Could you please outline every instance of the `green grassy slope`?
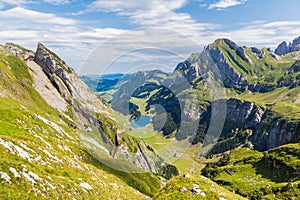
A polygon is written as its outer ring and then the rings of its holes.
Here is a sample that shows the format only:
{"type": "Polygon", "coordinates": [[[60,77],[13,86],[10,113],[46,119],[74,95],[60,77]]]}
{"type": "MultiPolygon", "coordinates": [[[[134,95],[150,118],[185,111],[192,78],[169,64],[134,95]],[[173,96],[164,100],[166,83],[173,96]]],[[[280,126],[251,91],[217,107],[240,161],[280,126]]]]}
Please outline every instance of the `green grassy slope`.
{"type": "Polygon", "coordinates": [[[198,176],[194,175],[187,177],[181,175],[172,179],[154,196],[154,200],[161,200],[168,199],[181,200],[204,199],[210,200],[221,199],[231,199],[240,200],[244,199],[244,198],[220,186],[214,182],[202,176],[198,176]],[[201,192],[200,194],[195,194],[191,191],[194,187],[194,183],[198,185],[201,192]],[[180,191],[184,187],[188,190],[185,192],[180,191]]]}
{"type": "Polygon", "coordinates": [[[209,164],[202,170],[202,174],[222,185],[226,188],[250,199],[275,199],[296,198],[300,196],[299,184],[300,184],[299,174],[300,170],[299,153],[300,144],[289,144],[276,148],[264,153],[262,153],[252,150],[242,148],[233,150],[229,155],[224,155],[217,163],[209,164]]]}
{"type": "Polygon", "coordinates": [[[286,56],[276,57],[273,53],[269,51],[265,48],[258,50],[261,54],[253,53],[251,48],[244,47],[240,47],[244,51],[243,55],[249,60],[245,60],[238,51],[232,48],[227,44],[225,39],[218,39],[211,45],[221,51],[224,55],[225,60],[229,63],[231,67],[232,67],[246,77],[249,83],[256,84],[258,83],[263,84],[276,84],[278,79],[281,77],[288,68],[290,66],[294,63],[296,58],[299,56],[299,52],[295,52],[287,55],[286,56]]]}
{"type": "Polygon", "coordinates": [[[0,54],[0,152],[0,199],[34,199],[38,198],[45,199],[63,198],[68,199],[134,199],[143,199],[147,197],[136,190],[137,189],[150,196],[155,194],[160,187],[160,180],[150,173],[138,174],[131,174],[111,169],[98,162],[89,152],[87,148],[83,145],[76,130],[68,127],[68,120],[64,118],[62,114],[50,107],[32,86],[33,81],[28,68],[25,62],[13,56],[0,54]]]}
{"type": "MultiPolygon", "coordinates": [[[[300,121],[300,110],[299,63],[298,59],[300,54],[299,52],[295,52],[279,57],[266,48],[256,50],[252,48],[242,47],[238,50],[233,48],[223,39],[219,39],[210,46],[219,50],[223,53],[226,62],[236,71],[240,73],[247,79],[247,83],[245,91],[226,88],[227,96],[222,96],[222,98],[234,98],[240,100],[253,102],[264,109],[268,110],[269,115],[265,117],[263,122],[271,125],[271,121],[278,122],[284,121],[293,123],[296,128],[300,121]],[[251,92],[249,89],[250,86],[256,87],[256,85],[270,87],[271,91],[265,90],[262,92],[251,92]]],[[[203,174],[228,189],[250,199],[280,199],[289,198],[291,199],[299,197],[299,144],[290,144],[265,152],[259,152],[252,150],[241,148],[232,151],[229,156],[225,156],[216,164],[210,164],[203,170],[203,174]]],[[[201,177],[193,177],[189,179],[181,176],[170,181],[159,192],[154,199],[201,199],[201,196],[193,195],[189,191],[194,183],[201,185],[202,189],[206,194],[208,199],[216,199],[224,197],[210,191],[210,181],[201,177]],[[182,186],[188,188],[188,192],[184,193],[179,191],[182,186]]],[[[227,123],[224,127],[232,132],[227,133],[232,136],[218,143],[215,147],[221,149],[227,146],[225,150],[234,149],[242,145],[248,144],[248,138],[254,132],[250,129],[243,129],[244,124],[227,123]]],[[[195,157],[199,153],[200,143],[198,143],[197,150],[193,151],[194,155],[186,152],[177,160],[173,164],[179,168],[181,172],[187,172],[191,169],[198,169],[202,166],[195,157]]],[[[205,109],[210,100],[210,92],[203,77],[200,76],[191,81],[195,89],[196,96],[201,108],[205,109]]],[[[168,138],[159,134],[143,139],[146,143],[159,150],[172,141],[168,138]]],[[[151,97],[157,95],[157,91],[145,97],[132,97],[130,101],[139,106],[139,111],[143,114],[147,114],[145,109],[147,102],[151,97]]],[[[175,81],[177,76],[182,76],[190,70],[186,64],[184,70],[167,77],[175,81]]],[[[201,54],[194,54],[188,59],[192,62],[198,60],[201,54]]],[[[236,199],[241,197],[235,196],[229,192],[225,199],[236,199]]],[[[272,127],[269,127],[259,140],[265,136],[272,127]]],[[[176,134],[174,133],[169,136],[171,138],[176,134]]],[[[207,160],[200,160],[206,164],[207,160]]],[[[140,75],[138,78],[143,79],[140,75]]],[[[273,126],[277,126],[275,122],[273,126]]],[[[294,140],[299,141],[299,138],[294,140]]]]}

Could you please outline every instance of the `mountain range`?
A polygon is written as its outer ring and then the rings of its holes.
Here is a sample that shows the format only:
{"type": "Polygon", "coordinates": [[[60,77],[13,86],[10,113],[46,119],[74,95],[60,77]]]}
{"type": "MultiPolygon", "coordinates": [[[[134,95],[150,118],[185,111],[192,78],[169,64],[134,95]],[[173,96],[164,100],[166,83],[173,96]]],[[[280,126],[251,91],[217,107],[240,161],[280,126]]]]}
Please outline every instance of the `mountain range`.
{"type": "Polygon", "coordinates": [[[1,157],[0,168],[1,192],[0,197],[4,199],[64,198],[69,199],[146,199],[151,198],[160,199],[297,199],[300,195],[300,163],[299,159],[300,141],[300,72],[299,49],[300,41],[299,37],[289,44],[282,42],[274,52],[269,48],[242,47],[227,39],[219,39],[204,48],[202,52],[194,54],[176,66],[172,75],[156,70],[139,72],[128,75],[119,74],[111,76],[80,76],[60,58],[40,42],[35,53],[11,42],[0,46],[0,139],[1,157]],[[143,129],[135,129],[130,126],[130,120],[137,120],[143,115],[151,117],[151,122],[143,129]]]}

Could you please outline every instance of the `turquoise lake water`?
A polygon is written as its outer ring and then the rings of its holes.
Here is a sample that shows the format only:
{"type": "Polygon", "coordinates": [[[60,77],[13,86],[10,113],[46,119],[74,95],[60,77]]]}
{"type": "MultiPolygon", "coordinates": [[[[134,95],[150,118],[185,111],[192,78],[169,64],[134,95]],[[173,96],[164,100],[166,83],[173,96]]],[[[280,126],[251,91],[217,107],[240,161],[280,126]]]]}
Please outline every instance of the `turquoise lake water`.
{"type": "Polygon", "coordinates": [[[143,115],[142,115],[138,118],[140,119],[135,120],[131,120],[131,127],[136,128],[141,128],[145,127],[149,124],[151,123],[151,117],[143,115]]]}

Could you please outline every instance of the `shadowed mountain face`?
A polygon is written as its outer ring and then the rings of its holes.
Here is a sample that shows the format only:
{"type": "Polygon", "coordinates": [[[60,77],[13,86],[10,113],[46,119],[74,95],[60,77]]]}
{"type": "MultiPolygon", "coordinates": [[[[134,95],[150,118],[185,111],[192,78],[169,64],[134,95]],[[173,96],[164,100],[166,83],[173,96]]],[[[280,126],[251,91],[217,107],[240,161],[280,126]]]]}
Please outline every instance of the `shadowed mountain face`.
{"type": "Polygon", "coordinates": [[[279,44],[277,48],[275,49],[275,53],[278,55],[283,55],[293,52],[299,51],[300,49],[300,37],[296,38],[291,42],[293,43],[288,43],[285,41],[279,44]]]}

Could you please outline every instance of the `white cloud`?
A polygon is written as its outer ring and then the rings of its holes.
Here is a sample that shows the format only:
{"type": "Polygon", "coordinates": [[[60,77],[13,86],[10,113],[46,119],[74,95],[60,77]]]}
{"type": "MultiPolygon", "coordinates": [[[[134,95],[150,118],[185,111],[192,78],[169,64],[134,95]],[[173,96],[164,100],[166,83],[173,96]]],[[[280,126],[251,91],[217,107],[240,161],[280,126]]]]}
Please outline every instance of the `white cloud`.
{"type": "Polygon", "coordinates": [[[48,13],[44,13],[36,11],[25,9],[20,7],[16,7],[5,11],[0,11],[0,17],[3,19],[7,18],[8,19],[16,19],[28,21],[38,23],[48,23],[60,25],[74,25],[75,23],[75,21],[71,19],[67,18],[59,17],[53,14],[48,13]]]}
{"type": "Polygon", "coordinates": [[[164,50],[166,49],[176,53],[176,55],[164,54],[153,54],[149,55],[149,51],[140,51],[122,59],[122,63],[128,64],[123,66],[134,65],[138,64],[138,60],[150,63],[158,63],[168,65],[174,67],[174,63],[182,60],[194,51],[198,52],[202,50],[202,46],[210,43],[219,38],[229,38],[241,45],[264,47],[270,47],[274,48],[277,44],[284,40],[290,41],[300,34],[300,21],[275,21],[271,22],[263,21],[257,21],[246,24],[237,24],[235,29],[229,30],[225,32],[220,25],[214,24],[201,23],[197,22],[187,13],[178,12],[177,9],[181,8],[185,3],[185,1],[177,1],[169,1],[170,5],[169,9],[166,2],[160,6],[154,6],[154,1],[147,1],[145,5],[134,3],[130,6],[123,4],[119,1],[105,1],[105,6],[96,8],[108,11],[115,10],[114,4],[122,5],[117,12],[118,15],[127,17],[133,23],[137,24],[140,30],[127,30],[115,28],[106,28],[94,26],[89,22],[91,27],[86,27],[87,21],[79,21],[49,13],[38,12],[18,7],[4,11],[0,11],[0,42],[3,43],[11,41],[19,44],[34,50],[38,41],[42,42],[63,58],[73,68],[78,69],[84,60],[91,51],[99,45],[105,47],[99,54],[104,59],[100,66],[105,66],[117,56],[125,52],[136,49],[142,49],[146,47],[164,50]],[[146,29],[150,27],[154,29],[146,29]]]}
{"type": "Polygon", "coordinates": [[[142,1],[132,1],[116,0],[112,1],[108,0],[95,0],[92,4],[88,6],[87,11],[110,12],[116,12],[120,16],[127,17],[131,23],[138,25],[141,28],[160,28],[177,31],[186,36],[191,37],[194,39],[198,38],[194,36],[198,36],[200,31],[216,29],[219,25],[208,23],[199,23],[194,20],[188,13],[180,12],[175,11],[181,8],[189,1],[187,0],[149,0],[141,2],[142,1]]]}
{"type": "Polygon", "coordinates": [[[118,35],[126,32],[127,31],[122,29],[108,28],[96,28],[92,29],[88,29],[83,32],[78,33],[78,37],[79,36],[84,39],[105,39],[112,38],[118,35]]]}
{"type": "Polygon", "coordinates": [[[164,7],[170,10],[175,10],[184,6],[187,2],[187,0],[156,0],[138,1],[134,1],[114,0],[95,0],[88,8],[88,10],[97,11],[118,12],[126,12],[124,13],[140,10],[148,11],[151,10],[164,7]]]}
{"type": "Polygon", "coordinates": [[[212,41],[217,38],[228,38],[240,44],[240,45],[262,47],[269,47],[274,49],[277,45],[283,41],[291,41],[295,38],[299,36],[300,30],[300,21],[274,21],[274,22],[256,21],[246,24],[241,25],[235,29],[224,32],[225,31],[209,31],[207,34],[207,38],[211,38],[211,42],[212,41]]]}
{"type": "Polygon", "coordinates": [[[0,33],[0,37],[2,40],[14,38],[23,39],[25,39],[23,40],[28,39],[37,38],[39,34],[38,33],[37,31],[31,31],[33,30],[28,31],[24,30],[1,30],[0,33]]]}
{"type": "Polygon", "coordinates": [[[155,65],[159,64],[174,68],[172,61],[179,62],[187,58],[191,52],[200,52],[201,48],[199,45],[188,38],[176,32],[162,29],[145,29],[143,30],[137,30],[127,31],[123,33],[105,41],[101,44],[98,47],[84,64],[79,73],[92,74],[90,73],[100,74],[107,71],[112,72],[129,72],[134,68],[138,66],[155,65]]]}
{"type": "Polygon", "coordinates": [[[24,5],[28,3],[33,3],[29,0],[0,0],[0,8],[2,8],[6,5],[15,5],[20,6],[24,5]]]}
{"type": "Polygon", "coordinates": [[[221,0],[219,1],[209,5],[208,8],[209,9],[216,9],[220,10],[230,7],[239,5],[243,4],[248,0],[221,0]]]}
{"type": "Polygon", "coordinates": [[[69,18],[61,17],[55,14],[39,12],[30,10],[18,7],[4,11],[0,11],[0,43],[13,42],[19,44],[34,51],[38,42],[43,43],[63,58],[73,68],[78,69],[83,61],[90,51],[104,41],[117,35],[125,32],[127,30],[112,28],[96,28],[92,27],[88,28],[83,26],[83,22],[74,20],[69,18]]]}
{"type": "Polygon", "coordinates": [[[55,5],[60,5],[69,4],[70,2],[70,0],[44,0],[44,2],[55,5]]]}

